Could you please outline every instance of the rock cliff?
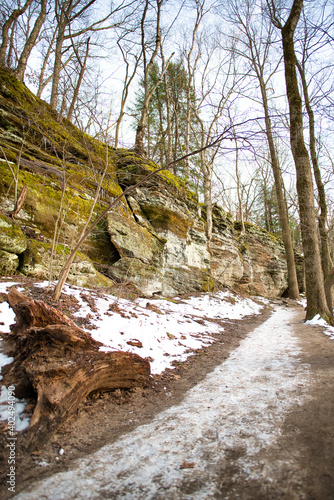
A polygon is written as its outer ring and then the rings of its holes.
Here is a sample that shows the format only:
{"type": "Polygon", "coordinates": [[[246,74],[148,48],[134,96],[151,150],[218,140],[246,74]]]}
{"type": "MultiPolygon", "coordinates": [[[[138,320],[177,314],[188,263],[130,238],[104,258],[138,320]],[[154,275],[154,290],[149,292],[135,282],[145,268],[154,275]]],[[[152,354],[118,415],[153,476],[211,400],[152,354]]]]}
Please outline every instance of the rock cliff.
{"type": "MultiPolygon", "coordinates": [[[[112,289],[120,284],[133,287],[143,295],[151,296],[157,294],[168,296],[199,291],[208,291],[224,286],[230,286],[244,293],[272,297],[282,295],[287,288],[287,272],[283,245],[280,239],[255,226],[246,223],[246,234],[240,235],[240,224],[218,206],[213,209],[213,237],[209,246],[205,234],[205,210],[194,194],[187,189],[182,181],[167,171],[163,171],[135,189],[98,225],[84,245],[71,270],[69,281],[75,284],[89,286],[103,286],[112,289]]],[[[0,275],[20,273],[38,278],[56,278],[89,213],[96,187],[102,171],[107,168],[94,216],[100,212],[111,198],[117,196],[126,188],[134,185],[157,167],[151,160],[138,157],[131,151],[110,148],[82,133],[66,120],[60,120],[47,104],[37,98],[5,70],[0,69],[0,173],[0,275]],[[25,184],[29,189],[22,209],[14,221],[10,216],[14,206],[15,185],[18,194],[25,184]]]]}

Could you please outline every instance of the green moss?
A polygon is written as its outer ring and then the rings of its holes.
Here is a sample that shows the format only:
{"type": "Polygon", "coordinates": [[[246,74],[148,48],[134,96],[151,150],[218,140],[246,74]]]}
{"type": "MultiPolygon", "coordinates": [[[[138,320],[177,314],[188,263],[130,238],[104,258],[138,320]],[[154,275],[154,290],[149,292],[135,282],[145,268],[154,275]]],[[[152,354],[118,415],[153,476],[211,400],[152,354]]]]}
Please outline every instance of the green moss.
{"type": "Polygon", "coordinates": [[[0,214],[0,249],[4,251],[20,255],[26,248],[27,244],[26,239],[20,227],[8,218],[2,214],[0,214]]]}
{"type": "MultiPolygon", "coordinates": [[[[22,155],[33,160],[38,158],[50,164],[60,166],[76,158],[86,165],[83,169],[89,171],[91,163],[98,170],[103,171],[108,147],[108,159],[109,165],[108,170],[111,174],[115,169],[113,158],[115,154],[114,149],[80,131],[66,119],[62,119],[53,111],[49,105],[35,96],[5,68],[0,68],[0,107],[1,111],[0,122],[3,130],[7,136],[6,151],[7,157],[13,160],[20,150],[20,144],[24,145],[22,155]]],[[[112,185],[112,191],[116,191],[112,185]]]]}
{"type": "Polygon", "coordinates": [[[150,221],[153,227],[158,227],[160,231],[162,229],[171,231],[181,238],[186,239],[188,232],[192,222],[190,217],[184,218],[180,216],[174,211],[168,209],[159,205],[147,204],[144,208],[145,213],[147,217],[150,221]]]}
{"type": "Polygon", "coordinates": [[[13,253],[7,252],[0,249],[0,276],[10,276],[15,275],[17,269],[19,265],[19,260],[17,255],[13,253]]]}
{"type": "Polygon", "coordinates": [[[248,242],[244,242],[238,247],[238,251],[239,251],[241,255],[243,255],[249,250],[250,246],[248,242]]]}
{"type": "Polygon", "coordinates": [[[202,282],[202,287],[201,287],[203,292],[212,292],[216,290],[216,285],[214,280],[208,275],[206,279],[202,282]]]}
{"type": "MultiPolygon", "coordinates": [[[[245,221],[244,225],[245,227],[246,235],[253,235],[265,237],[265,239],[270,239],[273,244],[281,246],[283,242],[280,236],[271,233],[260,227],[245,221]]],[[[237,231],[241,231],[241,222],[237,221],[235,222],[234,223],[234,229],[237,231]]]]}
{"type": "MultiPolygon", "coordinates": [[[[128,173],[136,177],[137,181],[155,171],[161,167],[150,160],[145,160],[135,155],[135,153],[131,153],[123,150],[118,152],[117,168],[128,173]]],[[[170,191],[170,187],[180,199],[184,199],[197,205],[198,203],[198,199],[197,194],[188,189],[184,181],[167,170],[162,170],[157,173],[157,178],[161,180],[168,185],[170,191]]],[[[150,182],[154,182],[154,177],[150,182]]],[[[133,179],[130,184],[134,184],[133,179]]]]}

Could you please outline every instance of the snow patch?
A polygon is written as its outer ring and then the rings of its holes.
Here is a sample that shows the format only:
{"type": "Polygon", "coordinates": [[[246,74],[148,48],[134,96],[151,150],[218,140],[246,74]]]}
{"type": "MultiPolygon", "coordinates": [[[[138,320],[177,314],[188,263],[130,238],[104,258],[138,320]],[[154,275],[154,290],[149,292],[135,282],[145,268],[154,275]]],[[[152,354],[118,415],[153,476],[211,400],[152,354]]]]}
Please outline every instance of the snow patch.
{"type": "Polygon", "coordinates": [[[312,320],[309,320],[304,323],[311,325],[316,325],[320,326],[324,328],[324,332],[328,337],[329,335],[330,339],[334,340],[334,327],[329,325],[320,315],[316,315],[312,320]]]}
{"type": "MultiPolygon", "coordinates": [[[[94,329],[86,331],[96,340],[104,344],[101,350],[106,352],[118,350],[135,353],[149,360],[152,374],[159,374],[167,368],[173,368],[173,363],[185,361],[193,352],[215,341],[214,335],[224,334],[224,329],[216,320],[224,320],[241,319],[246,316],[260,313],[266,301],[243,298],[231,292],[205,293],[197,297],[166,299],[139,299],[131,301],[104,294],[98,294],[91,290],[71,285],[65,285],[63,292],[76,298],[80,305],[80,310],[76,313],[77,317],[89,317],[94,329]]],[[[49,284],[45,282],[38,285],[45,287],[49,284]]]]}

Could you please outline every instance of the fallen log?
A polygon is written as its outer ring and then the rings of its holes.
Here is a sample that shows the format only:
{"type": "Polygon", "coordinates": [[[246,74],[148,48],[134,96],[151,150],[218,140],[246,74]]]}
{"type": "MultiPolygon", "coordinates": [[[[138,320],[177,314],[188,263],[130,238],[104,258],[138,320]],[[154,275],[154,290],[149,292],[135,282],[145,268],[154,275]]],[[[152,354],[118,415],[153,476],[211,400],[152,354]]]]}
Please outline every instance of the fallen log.
{"type": "Polygon", "coordinates": [[[149,362],[137,355],[120,351],[112,352],[98,351],[103,344],[94,340],[65,315],[42,301],[29,299],[15,289],[11,290],[5,298],[16,314],[16,322],[12,327],[9,336],[14,342],[14,361],[4,367],[3,373],[5,385],[15,385],[16,397],[24,397],[33,389],[37,395],[37,401],[26,437],[26,446],[29,451],[33,451],[44,444],[54,433],[61,424],[72,415],[87,395],[95,391],[137,387],[144,385],[150,374],[149,362]]]}

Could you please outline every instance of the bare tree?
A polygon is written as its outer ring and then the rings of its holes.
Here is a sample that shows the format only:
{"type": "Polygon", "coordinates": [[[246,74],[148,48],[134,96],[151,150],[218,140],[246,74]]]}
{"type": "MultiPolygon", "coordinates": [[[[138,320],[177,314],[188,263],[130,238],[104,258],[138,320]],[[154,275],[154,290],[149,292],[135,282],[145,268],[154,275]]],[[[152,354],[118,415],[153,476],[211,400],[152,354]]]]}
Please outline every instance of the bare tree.
{"type": "MultiPolygon", "coordinates": [[[[230,100],[238,84],[238,79],[236,71],[234,57],[227,51],[225,59],[219,59],[220,55],[218,53],[219,45],[216,41],[209,46],[206,40],[207,31],[196,40],[198,58],[197,58],[195,67],[199,63],[201,54],[203,66],[201,73],[200,84],[196,86],[197,99],[192,105],[196,108],[191,111],[195,114],[199,127],[199,131],[195,131],[193,127],[191,129],[193,135],[198,138],[198,143],[202,149],[200,157],[200,167],[203,178],[204,199],[206,210],[206,233],[209,243],[212,236],[212,178],[215,159],[218,153],[220,144],[213,148],[207,149],[206,146],[212,142],[214,137],[218,135],[218,131],[222,126],[220,122],[225,112],[228,120],[226,127],[230,127],[233,136],[233,125],[229,123],[230,108],[231,104],[230,100]],[[216,64],[209,63],[216,60],[216,64]]],[[[192,82],[195,83],[193,74],[192,82]]],[[[211,39],[216,39],[213,35],[211,39]]],[[[187,115],[187,125],[188,123],[188,113],[187,115]]]]}
{"type": "Polygon", "coordinates": [[[133,43],[130,44],[130,47],[123,47],[122,42],[124,37],[122,36],[117,40],[117,44],[121,53],[124,62],[125,68],[125,74],[123,82],[123,86],[122,90],[120,108],[118,116],[116,120],[115,135],[115,139],[114,141],[115,147],[118,147],[120,130],[121,125],[125,112],[125,108],[129,94],[130,86],[137,72],[138,68],[142,55],[142,50],[140,50],[136,53],[132,54],[133,47],[133,43]],[[134,63],[132,69],[130,66],[130,57],[133,57],[134,63]]]}
{"type": "Polygon", "coordinates": [[[72,120],[72,117],[74,110],[75,105],[78,98],[80,89],[83,79],[87,64],[88,57],[89,55],[89,51],[90,37],[88,37],[85,43],[85,50],[83,58],[81,58],[80,54],[72,38],[72,45],[77,61],[79,65],[80,69],[77,80],[75,85],[73,94],[69,109],[67,115],[67,120],[72,120]]]}
{"type": "Polygon", "coordinates": [[[275,26],[281,30],[284,59],[286,88],[290,113],[290,141],[297,177],[297,190],[298,196],[305,266],[307,305],[306,319],[312,319],[317,313],[328,318],[332,318],[332,313],[327,305],[322,268],[315,215],[313,183],[310,163],[303,135],[303,121],[302,102],[299,91],[296,67],[296,58],[294,44],[294,35],[303,7],[303,0],[294,0],[288,18],[284,24],[279,17],[274,0],[267,0],[268,7],[271,19],[275,26]]]}
{"type": "Polygon", "coordinates": [[[276,73],[281,61],[280,57],[273,64],[271,50],[274,40],[273,25],[260,17],[258,12],[259,8],[258,4],[249,0],[242,2],[238,0],[231,0],[229,3],[229,15],[233,25],[239,28],[240,35],[237,42],[242,46],[238,49],[234,48],[242,57],[246,58],[256,78],[260,92],[262,105],[264,113],[265,129],[266,136],[270,153],[271,165],[275,181],[275,185],[279,216],[280,223],[287,261],[288,271],[288,282],[289,296],[294,299],[299,298],[299,291],[290,229],[289,218],[286,203],[284,197],[284,187],[277,154],[274,137],[268,97],[268,88],[271,84],[272,76],[276,73]]]}
{"type": "Polygon", "coordinates": [[[136,3],[134,0],[123,0],[113,8],[111,7],[109,12],[96,20],[89,21],[86,19],[89,9],[95,4],[97,0],[55,0],[55,10],[56,32],[54,54],[54,62],[52,76],[52,83],[50,103],[52,108],[56,111],[58,103],[58,94],[59,86],[63,64],[62,60],[64,52],[73,46],[73,40],[77,39],[83,35],[109,30],[125,22],[132,13],[132,9],[128,14],[126,9],[136,3]],[[115,17],[118,14],[123,14],[123,18],[117,19],[110,23],[110,19],[115,17]],[[70,46],[65,45],[69,40],[70,46]]]}
{"type": "MultiPolygon", "coordinates": [[[[186,110],[186,126],[185,149],[187,155],[190,150],[190,143],[191,125],[193,101],[192,94],[192,89],[194,85],[194,79],[197,68],[197,66],[201,56],[201,52],[198,50],[193,57],[196,45],[199,47],[196,43],[197,34],[204,17],[208,10],[205,10],[205,6],[206,0],[194,0],[196,11],[196,16],[192,31],[192,34],[189,47],[184,48],[183,52],[186,63],[188,75],[186,110]]],[[[189,159],[186,159],[185,172],[186,183],[189,185],[190,173],[190,164],[189,159]]]]}
{"type": "Polygon", "coordinates": [[[305,105],[307,111],[309,123],[309,141],[310,155],[313,168],[314,177],[317,185],[319,208],[320,206],[319,223],[320,243],[322,267],[325,279],[329,274],[332,267],[329,245],[327,226],[327,215],[328,213],[325,189],[318,160],[318,155],[316,147],[315,117],[309,91],[309,85],[307,79],[307,66],[313,52],[327,44],[327,38],[322,32],[317,25],[309,26],[306,18],[304,14],[304,31],[301,43],[302,47],[300,60],[296,59],[296,64],[301,80],[305,105]]]}
{"type": "Polygon", "coordinates": [[[28,59],[34,47],[46,17],[47,11],[47,0],[41,0],[40,5],[40,11],[37,17],[33,27],[27,38],[15,69],[15,74],[19,80],[23,81],[27,65],[28,59]]]}
{"type": "Polygon", "coordinates": [[[170,56],[162,69],[160,77],[151,90],[149,87],[149,79],[150,71],[159,52],[161,45],[161,11],[164,0],[155,0],[155,41],[149,59],[148,58],[148,51],[149,45],[146,39],[146,19],[150,3],[150,1],[146,0],[141,20],[141,46],[143,66],[144,73],[143,78],[144,97],[141,111],[136,130],[135,149],[139,154],[144,154],[144,138],[145,124],[148,112],[149,104],[168,67],[168,65],[174,53],[170,56]]]}
{"type": "Polygon", "coordinates": [[[1,33],[2,37],[2,42],[0,48],[0,66],[6,66],[6,55],[8,50],[10,39],[10,31],[13,27],[19,17],[23,15],[31,4],[32,4],[33,0],[27,0],[21,8],[19,2],[17,2],[17,8],[13,9],[3,24],[1,33]]]}
{"type": "Polygon", "coordinates": [[[233,122],[230,117],[232,128],[233,137],[235,144],[235,172],[237,184],[238,209],[238,213],[241,224],[241,236],[245,235],[245,226],[244,219],[243,204],[242,200],[243,198],[242,194],[239,167],[239,150],[238,137],[234,125],[233,127],[233,122]]]}

